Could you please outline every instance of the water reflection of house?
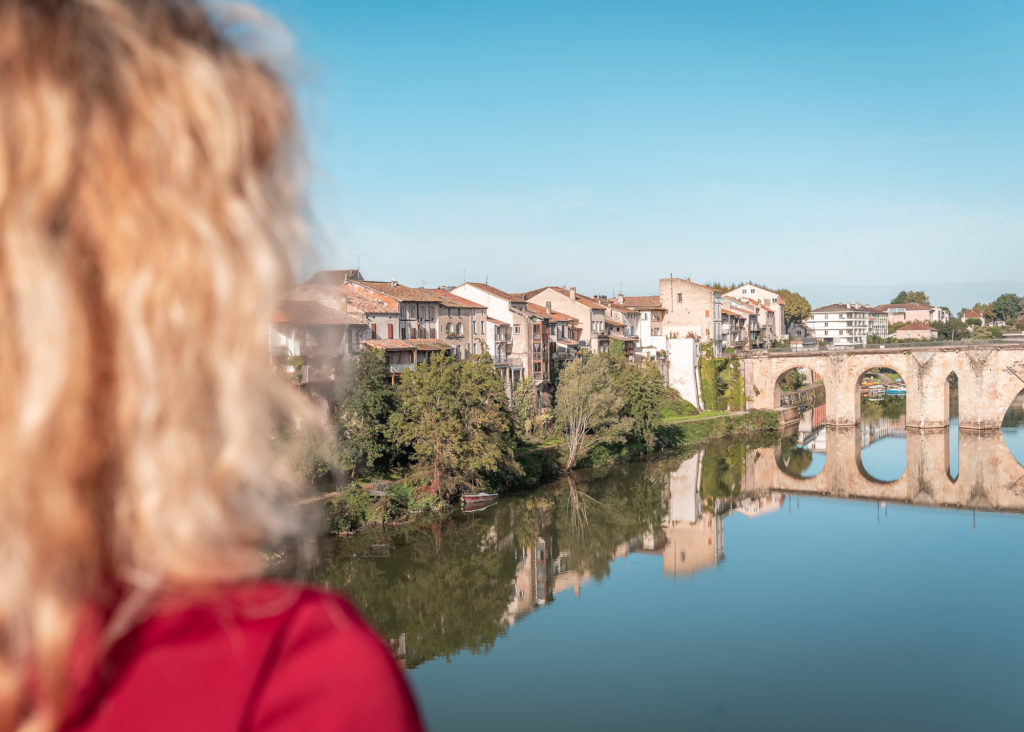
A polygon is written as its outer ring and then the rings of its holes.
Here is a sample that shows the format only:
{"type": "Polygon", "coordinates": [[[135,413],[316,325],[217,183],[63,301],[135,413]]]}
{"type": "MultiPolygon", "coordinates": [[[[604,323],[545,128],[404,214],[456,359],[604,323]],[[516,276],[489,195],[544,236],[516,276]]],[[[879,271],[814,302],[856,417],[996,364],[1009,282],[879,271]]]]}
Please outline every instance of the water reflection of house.
{"type": "Polygon", "coordinates": [[[766,495],[746,497],[740,501],[735,510],[739,513],[749,517],[753,517],[779,510],[782,506],[785,499],[784,495],[775,493],[766,494],[766,495]]]}
{"type": "Polygon", "coordinates": [[[869,422],[865,421],[861,423],[861,448],[865,447],[886,437],[906,437],[906,415],[902,414],[898,417],[879,417],[869,422]]]}
{"type": "Polygon", "coordinates": [[[581,585],[591,577],[589,573],[566,570],[566,553],[553,554],[550,540],[543,537],[537,537],[533,545],[520,549],[513,586],[513,594],[508,607],[503,617],[503,623],[507,628],[537,607],[545,605],[552,601],[555,595],[572,588],[575,595],[579,595],[581,585]]]}
{"type": "Polygon", "coordinates": [[[670,475],[668,486],[668,508],[663,526],[665,544],[662,549],[663,573],[673,576],[693,575],[698,571],[715,566],[724,559],[723,517],[704,512],[700,493],[701,471],[703,453],[699,452],[686,460],[670,475]]]}

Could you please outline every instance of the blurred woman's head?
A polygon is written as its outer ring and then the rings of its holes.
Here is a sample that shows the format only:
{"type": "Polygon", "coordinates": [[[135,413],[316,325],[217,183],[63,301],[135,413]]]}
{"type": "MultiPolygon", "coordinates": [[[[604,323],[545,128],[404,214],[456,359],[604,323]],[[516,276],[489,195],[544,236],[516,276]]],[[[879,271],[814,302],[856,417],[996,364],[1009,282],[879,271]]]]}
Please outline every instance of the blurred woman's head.
{"type": "Polygon", "coordinates": [[[84,608],[105,608],[160,587],[236,580],[259,572],[259,548],[294,527],[277,508],[288,482],[267,446],[278,420],[295,409],[294,396],[267,368],[266,320],[275,292],[287,279],[297,234],[292,107],[283,83],[267,66],[233,44],[194,0],[0,0],[0,385],[0,707],[0,729],[16,724],[29,695],[49,709],[59,708],[73,631],[84,608]]]}

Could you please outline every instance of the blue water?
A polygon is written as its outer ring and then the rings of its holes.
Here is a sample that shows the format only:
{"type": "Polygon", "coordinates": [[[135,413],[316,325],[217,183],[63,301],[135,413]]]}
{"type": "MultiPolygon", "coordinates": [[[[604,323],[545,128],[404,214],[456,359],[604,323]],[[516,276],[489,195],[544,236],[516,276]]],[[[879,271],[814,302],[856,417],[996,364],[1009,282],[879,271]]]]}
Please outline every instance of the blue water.
{"type": "MultiPolygon", "coordinates": [[[[736,450],[715,448],[596,471],[578,471],[575,480],[505,498],[484,513],[361,533],[329,547],[313,580],[347,593],[378,628],[404,666],[429,728],[439,731],[684,729],[711,730],[1021,730],[1024,725],[1019,689],[1024,679],[1024,588],[1018,566],[1024,554],[1024,514],[779,493],[757,483],[758,476],[817,475],[825,466],[824,444],[812,434],[803,442],[736,450]]],[[[863,469],[879,481],[895,481],[907,470],[906,437],[878,438],[859,453],[863,469]]],[[[1024,466],[1024,408],[1009,416],[1001,438],[1024,466]]],[[[1011,502],[988,508],[1019,510],[1014,493],[986,483],[976,489],[1011,502]]],[[[949,438],[951,474],[959,470],[956,424],[949,438]]],[[[900,432],[892,418],[871,435],[900,432]]]]}
{"type": "Polygon", "coordinates": [[[972,513],[839,500],[788,497],[783,510],[752,519],[736,514],[725,517],[726,561],[682,582],[663,575],[661,558],[634,554],[614,561],[609,577],[585,585],[577,598],[566,592],[516,625],[487,654],[458,653],[453,659],[428,662],[408,674],[432,728],[438,730],[588,729],[611,730],[659,727],[705,730],[909,730],[1021,729],[1022,711],[1017,697],[1024,667],[1024,635],[1019,631],[1024,601],[1014,562],[1024,553],[1024,520],[1020,516],[982,515],[972,524],[972,513]]]}

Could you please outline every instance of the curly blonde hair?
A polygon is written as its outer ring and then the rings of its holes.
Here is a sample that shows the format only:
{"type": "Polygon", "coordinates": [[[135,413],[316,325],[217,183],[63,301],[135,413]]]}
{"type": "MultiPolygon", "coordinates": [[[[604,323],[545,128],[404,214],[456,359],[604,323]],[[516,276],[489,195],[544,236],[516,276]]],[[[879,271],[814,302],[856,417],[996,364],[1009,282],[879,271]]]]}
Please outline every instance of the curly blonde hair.
{"type": "Polygon", "coordinates": [[[55,726],[65,702],[68,657],[82,613],[98,608],[104,617],[140,616],[138,599],[168,586],[199,587],[251,577],[261,572],[260,547],[298,528],[290,513],[281,509],[297,490],[269,447],[275,428],[301,408],[296,394],[267,369],[266,322],[275,294],[288,283],[300,226],[293,110],[285,85],[269,66],[238,46],[195,0],[0,0],[0,263],[0,618],[0,729],[55,726]]]}

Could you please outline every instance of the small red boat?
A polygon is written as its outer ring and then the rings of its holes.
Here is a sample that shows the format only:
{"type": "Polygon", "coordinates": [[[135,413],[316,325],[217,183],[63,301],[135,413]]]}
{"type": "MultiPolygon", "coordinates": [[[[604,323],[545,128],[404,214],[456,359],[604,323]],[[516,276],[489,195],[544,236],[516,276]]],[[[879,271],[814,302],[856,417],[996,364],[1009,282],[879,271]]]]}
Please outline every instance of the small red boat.
{"type": "Polygon", "coordinates": [[[489,493],[479,492],[475,494],[464,494],[461,498],[462,511],[467,513],[488,508],[496,502],[499,496],[495,493],[489,493]]]}

